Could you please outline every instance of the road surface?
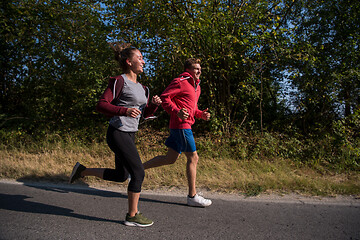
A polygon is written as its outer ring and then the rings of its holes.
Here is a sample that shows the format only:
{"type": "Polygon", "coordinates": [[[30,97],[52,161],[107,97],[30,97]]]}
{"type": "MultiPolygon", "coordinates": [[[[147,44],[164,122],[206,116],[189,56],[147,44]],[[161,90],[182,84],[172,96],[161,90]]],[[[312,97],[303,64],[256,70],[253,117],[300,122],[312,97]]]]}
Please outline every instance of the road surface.
{"type": "Polygon", "coordinates": [[[155,221],[153,226],[146,228],[127,227],[123,223],[127,209],[127,200],[126,191],[117,191],[113,189],[97,189],[81,185],[63,185],[39,183],[19,183],[12,181],[1,180],[0,185],[0,239],[96,239],[208,239],[264,239],[268,240],[295,239],[350,239],[360,239],[360,200],[349,197],[327,198],[306,198],[298,196],[264,196],[247,198],[239,195],[223,195],[208,193],[204,196],[213,199],[213,205],[207,208],[196,208],[186,206],[186,199],[183,195],[168,193],[161,194],[153,192],[146,192],[142,194],[138,208],[149,218],[155,221]]]}

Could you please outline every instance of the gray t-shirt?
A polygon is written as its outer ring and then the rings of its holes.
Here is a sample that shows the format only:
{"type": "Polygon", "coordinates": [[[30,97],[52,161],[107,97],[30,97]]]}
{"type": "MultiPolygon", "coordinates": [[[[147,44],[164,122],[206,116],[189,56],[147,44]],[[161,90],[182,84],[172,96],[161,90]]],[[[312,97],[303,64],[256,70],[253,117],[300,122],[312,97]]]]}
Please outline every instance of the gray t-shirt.
{"type": "MultiPolygon", "coordinates": [[[[129,108],[138,108],[141,112],[145,108],[148,100],[145,91],[144,87],[139,83],[135,83],[131,81],[127,78],[125,74],[121,75],[124,79],[124,85],[120,96],[117,105],[129,108]]],[[[138,127],[141,114],[134,118],[126,116],[115,116],[110,119],[110,125],[122,131],[127,132],[134,132],[138,131],[138,127]]]]}

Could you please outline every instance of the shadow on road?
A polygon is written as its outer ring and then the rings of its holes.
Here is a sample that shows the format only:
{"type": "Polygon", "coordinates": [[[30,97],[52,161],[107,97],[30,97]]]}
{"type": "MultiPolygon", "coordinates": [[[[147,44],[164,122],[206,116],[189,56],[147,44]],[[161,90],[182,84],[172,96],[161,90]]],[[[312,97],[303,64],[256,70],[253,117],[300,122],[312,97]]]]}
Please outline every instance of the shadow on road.
{"type": "MultiPolygon", "coordinates": [[[[18,182],[22,182],[26,186],[31,187],[47,191],[52,191],[62,193],[66,193],[70,192],[75,193],[96,196],[112,198],[120,198],[127,199],[127,194],[123,194],[123,193],[106,190],[102,190],[90,187],[86,183],[82,182],[81,184],[63,184],[65,183],[59,184],[39,182],[34,182],[28,181],[28,178],[23,178],[17,179],[18,182]]],[[[140,196],[140,201],[147,202],[157,203],[162,204],[167,204],[181,206],[187,206],[186,204],[177,202],[173,202],[158,200],[147,197],[140,196]]]]}
{"type": "Polygon", "coordinates": [[[59,207],[47,204],[39,203],[26,200],[32,197],[30,197],[23,195],[0,194],[0,209],[11,210],[9,211],[26,212],[33,213],[46,214],[64,216],[77,218],[86,220],[99,221],[118,223],[122,224],[124,221],[119,221],[90,216],[74,213],[71,209],[59,207]]]}
{"type": "MultiPolygon", "coordinates": [[[[1,209],[19,212],[41,214],[64,216],[87,220],[117,223],[120,224],[125,224],[121,221],[91,216],[75,213],[74,210],[68,208],[60,207],[49,204],[35,202],[32,197],[25,195],[21,195],[4,194],[0,193],[0,209],[1,209]]],[[[59,184],[48,182],[30,182],[28,177],[23,179],[16,180],[23,183],[23,185],[29,187],[46,191],[50,191],[62,194],[70,193],[74,193],[110,198],[116,198],[127,199],[127,194],[106,190],[102,190],[90,187],[84,183],[78,184],[67,184],[63,183],[59,184]]],[[[148,197],[141,197],[139,201],[163,204],[168,204],[182,206],[188,206],[182,203],[158,200],[147,196],[148,197]]]]}

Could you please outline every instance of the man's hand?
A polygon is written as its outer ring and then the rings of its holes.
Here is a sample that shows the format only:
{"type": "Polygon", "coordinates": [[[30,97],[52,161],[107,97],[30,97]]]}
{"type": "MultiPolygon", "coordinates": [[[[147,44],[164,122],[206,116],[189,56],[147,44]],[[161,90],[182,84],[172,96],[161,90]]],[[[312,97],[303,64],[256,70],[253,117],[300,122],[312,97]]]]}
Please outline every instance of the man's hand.
{"type": "Polygon", "coordinates": [[[159,106],[162,102],[161,98],[159,96],[155,95],[154,97],[153,95],[152,102],[152,103],[159,106]]]}
{"type": "Polygon", "coordinates": [[[208,121],[210,118],[211,115],[208,111],[207,113],[208,109],[209,108],[206,109],[203,111],[202,112],[201,118],[204,120],[208,121]]]}
{"type": "Polygon", "coordinates": [[[126,114],[128,117],[136,118],[140,113],[141,115],[141,111],[139,109],[135,108],[128,108],[126,114]]]}
{"type": "Polygon", "coordinates": [[[177,114],[178,117],[183,120],[187,119],[189,116],[189,114],[186,108],[182,108],[177,114]]]}

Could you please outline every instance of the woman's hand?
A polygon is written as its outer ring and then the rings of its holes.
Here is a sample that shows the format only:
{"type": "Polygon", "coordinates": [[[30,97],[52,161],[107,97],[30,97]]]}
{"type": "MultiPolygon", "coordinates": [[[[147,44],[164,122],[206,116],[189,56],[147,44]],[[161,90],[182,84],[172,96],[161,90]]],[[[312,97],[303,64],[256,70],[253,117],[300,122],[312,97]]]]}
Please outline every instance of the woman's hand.
{"type": "Polygon", "coordinates": [[[139,109],[135,108],[128,108],[126,114],[128,117],[136,118],[140,113],[141,115],[141,111],[139,109]]]}
{"type": "Polygon", "coordinates": [[[155,95],[154,97],[153,95],[152,102],[152,103],[159,106],[162,102],[161,98],[157,95],[155,95]]]}

